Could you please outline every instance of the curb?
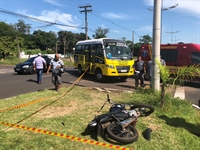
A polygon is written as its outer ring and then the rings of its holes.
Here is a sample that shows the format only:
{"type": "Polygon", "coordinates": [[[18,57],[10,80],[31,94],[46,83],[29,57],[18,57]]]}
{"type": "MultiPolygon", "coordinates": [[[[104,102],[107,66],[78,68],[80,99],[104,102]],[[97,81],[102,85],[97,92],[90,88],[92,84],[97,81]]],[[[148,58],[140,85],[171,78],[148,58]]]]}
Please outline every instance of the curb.
{"type": "Polygon", "coordinates": [[[174,98],[179,98],[183,100],[185,99],[185,91],[184,87],[177,87],[174,94],[174,98]]]}

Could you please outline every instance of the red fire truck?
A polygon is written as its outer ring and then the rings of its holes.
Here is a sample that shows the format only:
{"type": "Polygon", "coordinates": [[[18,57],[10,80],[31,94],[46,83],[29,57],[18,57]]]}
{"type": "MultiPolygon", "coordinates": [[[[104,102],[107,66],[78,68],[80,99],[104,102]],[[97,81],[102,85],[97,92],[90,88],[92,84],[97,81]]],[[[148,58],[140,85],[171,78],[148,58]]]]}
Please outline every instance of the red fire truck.
{"type": "MultiPolygon", "coordinates": [[[[175,73],[177,71],[178,67],[188,66],[195,65],[200,65],[200,44],[195,44],[187,43],[187,44],[180,42],[182,43],[174,44],[162,44],[160,47],[160,52],[162,59],[164,59],[166,63],[167,67],[168,66],[171,73],[175,73]]],[[[141,48],[139,54],[145,62],[147,66],[148,61],[150,61],[152,57],[152,45],[148,44],[143,44],[145,45],[141,45],[141,48]]],[[[195,80],[200,81],[200,78],[199,73],[195,78],[195,80]]]]}

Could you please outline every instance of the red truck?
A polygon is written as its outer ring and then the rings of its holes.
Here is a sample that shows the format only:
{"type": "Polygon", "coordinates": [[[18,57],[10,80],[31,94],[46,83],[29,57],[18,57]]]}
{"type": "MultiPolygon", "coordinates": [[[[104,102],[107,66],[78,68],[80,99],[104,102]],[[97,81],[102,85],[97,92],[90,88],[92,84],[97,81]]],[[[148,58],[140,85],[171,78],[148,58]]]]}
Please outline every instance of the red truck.
{"type": "MultiPolygon", "coordinates": [[[[183,42],[176,44],[161,44],[160,48],[160,52],[162,59],[164,59],[166,63],[166,64],[169,68],[170,72],[174,73],[177,71],[178,67],[188,66],[195,65],[199,65],[200,67],[200,44],[182,43],[183,42]]],[[[142,44],[139,53],[140,56],[141,54],[142,60],[144,60],[147,66],[148,61],[150,61],[152,57],[152,45],[148,44],[144,44],[143,46],[142,44]]],[[[194,80],[196,81],[200,81],[200,77],[198,73],[194,80]]]]}

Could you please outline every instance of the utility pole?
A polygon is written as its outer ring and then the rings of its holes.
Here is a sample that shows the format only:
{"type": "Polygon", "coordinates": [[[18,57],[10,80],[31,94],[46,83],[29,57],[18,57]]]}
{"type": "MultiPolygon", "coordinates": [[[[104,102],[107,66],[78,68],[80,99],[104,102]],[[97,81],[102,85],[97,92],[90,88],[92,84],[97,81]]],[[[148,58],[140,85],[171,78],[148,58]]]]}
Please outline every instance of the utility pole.
{"type": "Polygon", "coordinates": [[[153,72],[151,81],[153,90],[158,91],[160,90],[160,76],[158,64],[157,65],[156,60],[160,60],[160,47],[161,29],[161,6],[162,0],[154,0],[154,4],[153,17],[153,45],[152,60],[152,64],[153,72]]]}
{"type": "Polygon", "coordinates": [[[180,30],[173,32],[173,25],[172,27],[172,31],[170,32],[165,32],[171,34],[171,43],[172,45],[173,38],[173,34],[178,33],[180,30]]]}
{"type": "Polygon", "coordinates": [[[19,31],[18,33],[18,27],[16,23],[15,25],[16,35],[16,39],[18,51],[18,58],[20,63],[20,50],[19,39],[18,35],[19,31]]]}
{"type": "Polygon", "coordinates": [[[132,50],[132,54],[134,54],[134,31],[132,31],[132,42],[133,46],[132,50]]]}
{"type": "Polygon", "coordinates": [[[84,12],[85,14],[85,27],[86,41],[88,38],[88,27],[87,14],[88,12],[92,12],[91,8],[89,11],[88,8],[93,6],[89,5],[84,5],[86,6],[81,6],[78,8],[84,8],[84,10],[81,10],[80,13],[84,12]]]}

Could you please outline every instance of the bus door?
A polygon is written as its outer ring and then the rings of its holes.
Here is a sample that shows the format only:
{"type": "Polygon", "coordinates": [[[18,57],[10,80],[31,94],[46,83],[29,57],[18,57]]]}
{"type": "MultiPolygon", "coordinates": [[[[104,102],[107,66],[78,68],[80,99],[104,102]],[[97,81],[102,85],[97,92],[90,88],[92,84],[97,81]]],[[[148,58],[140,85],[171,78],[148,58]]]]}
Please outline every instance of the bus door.
{"type": "Polygon", "coordinates": [[[84,45],[84,53],[83,53],[85,58],[83,64],[83,69],[85,70],[89,64],[90,62],[90,57],[91,59],[90,55],[91,55],[90,49],[90,45],[84,45]]]}
{"type": "Polygon", "coordinates": [[[90,73],[93,74],[94,74],[95,70],[95,57],[96,49],[96,45],[91,45],[90,54],[90,73]]]}

